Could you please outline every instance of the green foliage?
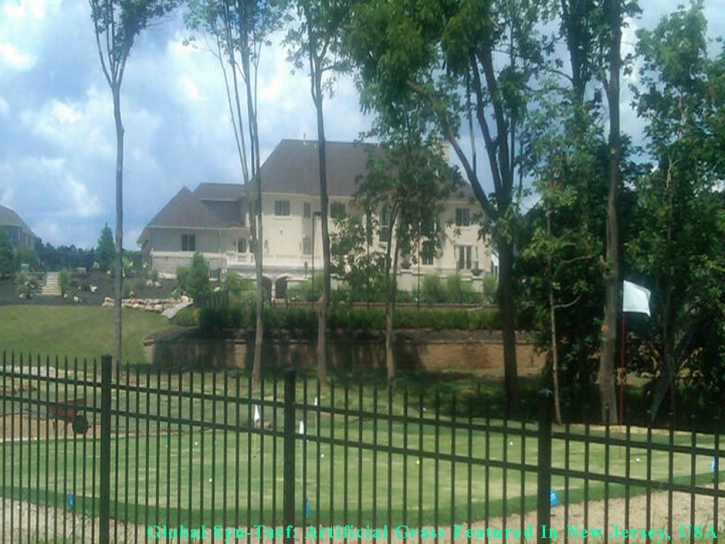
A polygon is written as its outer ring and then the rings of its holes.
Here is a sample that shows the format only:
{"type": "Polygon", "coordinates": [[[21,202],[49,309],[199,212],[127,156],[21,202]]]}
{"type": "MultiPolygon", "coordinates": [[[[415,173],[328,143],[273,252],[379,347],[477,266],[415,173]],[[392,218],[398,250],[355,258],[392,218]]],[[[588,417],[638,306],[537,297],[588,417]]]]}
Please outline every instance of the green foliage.
{"type": "Polygon", "coordinates": [[[193,258],[187,281],[186,291],[192,298],[196,299],[208,295],[211,291],[209,276],[209,268],[203,256],[200,252],[196,252],[193,258]]]}
{"type": "Polygon", "coordinates": [[[96,253],[97,262],[101,271],[107,271],[112,269],[115,256],[115,244],[112,231],[108,224],[105,224],[97,242],[96,253]]]}
{"type": "MultiPolygon", "coordinates": [[[[496,310],[446,310],[403,308],[396,310],[394,317],[394,329],[399,330],[407,329],[456,330],[500,330],[500,321],[496,310]]],[[[173,323],[180,326],[198,326],[205,333],[226,329],[253,329],[257,321],[253,303],[238,304],[226,309],[195,309],[187,308],[178,314],[173,323]]],[[[281,330],[289,331],[297,338],[313,338],[317,332],[318,321],[316,310],[310,307],[297,307],[274,306],[264,309],[264,326],[265,334],[275,334],[281,330]]],[[[330,306],[328,318],[329,331],[385,331],[385,310],[381,308],[352,308],[348,305],[340,304],[330,306]]]]}
{"type": "Polygon", "coordinates": [[[238,273],[231,271],[225,276],[223,284],[225,289],[229,291],[230,295],[237,298],[242,298],[245,294],[256,291],[254,281],[248,278],[241,278],[238,273]]]}
{"type": "Polygon", "coordinates": [[[40,269],[40,260],[37,251],[33,248],[22,246],[16,249],[16,267],[20,269],[22,265],[26,265],[30,271],[35,271],[40,269]]]}
{"type": "Polygon", "coordinates": [[[498,278],[492,274],[488,274],[483,277],[483,303],[488,304],[492,304],[496,302],[497,297],[498,283],[498,278]]]}
{"type": "Polygon", "coordinates": [[[447,287],[443,282],[440,276],[436,275],[426,275],[423,279],[421,287],[421,301],[428,304],[441,303],[447,302],[449,298],[447,287]]]}
{"type": "Polygon", "coordinates": [[[15,272],[16,267],[14,251],[9,237],[5,229],[0,228],[0,279],[10,277],[15,272]]]}
{"type": "Polygon", "coordinates": [[[481,299],[481,294],[476,292],[472,284],[468,282],[464,282],[462,277],[459,273],[454,275],[448,276],[447,281],[448,292],[450,293],[450,298],[452,302],[462,304],[469,304],[480,303],[481,299]]]}
{"type": "Polygon", "coordinates": [[[71,293],[72,288],[71,281],[72,279],[70,269],[64,268],[59,271],[59,285],[61,292],[61,296],[65,297],[71,293]]]}
{"type": "Polygon", "coordinates": [[[321,274],[315,274],[314,279],[302,282],[288,287],[288,296],[289,300],[294,301],[313,302],[319,300],[322,292],[323,275],[321,274]]]}
{"type": "Polygon", "coordinates": [[[714,361],[721,369],[725,360],[710,344],[719,345],[719,332],[725,319],[725,294],[721,287],[725,278],[725,215],[723,211],[721,143],[725,137],[722,115],[725,110],[725,97],[720,93],[725,76],[725,57],[710,59],[707,49],[706,26],[701,3],[694,3],[688,8],[683,7],[663,19],[653,31],[640,31],[637,49],[641,62],[640,79],[643,86],[635,92],[638,116],[646,120],[647,149],[655,165],[637,183],[637,223],[634,230],[637,234],[628,244],[629,257],[644,283],[652,289],[655,308],[652,336],[644,343],[656,362],[653,370],[659,376],[652,392],[652,412],[656,413],[668,390],[673,390],[676,376],[686,368],[689,384],[708,390],[713,399],[725,384],[720,372],[711,370],[714,361]],[[705,361],[701,355],[705,353],[716,359],[705,361]]]}
{"type": "Polygon", "coordinates": [[[176,269],[177,281],[180,290],[185,293],[188,293],[189,280],[191,271],[190,267],[180,266],[176,269]]]}
{"type": "Polygon", "coordinates": [[[28,277],[22,270],[15,275],[15,282],[18,294],[24,298],[28,299],[32,298],[33,294],[39,287],[39,283],[37,279],[33,277],[28,277]]]}

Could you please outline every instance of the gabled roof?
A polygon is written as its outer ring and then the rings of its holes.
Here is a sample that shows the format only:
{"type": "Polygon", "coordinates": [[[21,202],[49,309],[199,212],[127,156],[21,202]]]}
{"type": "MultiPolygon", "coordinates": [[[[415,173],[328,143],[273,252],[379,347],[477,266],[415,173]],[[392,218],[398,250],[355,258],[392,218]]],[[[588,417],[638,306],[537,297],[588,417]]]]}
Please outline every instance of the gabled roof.
{"type": "Polygon", "coordinates": [[[220,201],[236,201],[244,197],[244,187],[242,184],[216,183],[202,183],[194,190],[194,194],[201,200],[220,201]]]}
{"type": "Polygon", "coordinates": [[[37,237],[27,225],[19,216],[16,212],[9,208],[0,205],[0,227],[12,227],[19,228],[28,235],[37,238],[37,237]]]}
{"type": "MultiPolygon", "coordinates": [[[[261,167],[262,184],[264,193],[319,195],[319,168],[318,145],[316,141],[294,140],[284,139],[274,150],[261,167]]],[[[356,179],[364,175],[367,169],[368,153],[376,147],[369,144],[336,142],[327,142],[326,147],[327,175],[328,196],[352,196],[356,187],[356,179]]]]}
{"type": "Polygon", "coordinates": [[[223,229],[242,226],[239,216],[236,220],[221,217],[208,206],[194,193],[184,186],[172,199],[150,222],[146,227],[181,228],[198,228],[223,229]]]}
{"type": "MultiPolygon", "coordinates": [[[[319,162],[317,141],[283,139],[261,167],[263,194],[275,194],[319,195],[319,162]]],[[[327,142],[326,149],[328,197],[352,196],[355,192],[357,181],[366,175],[369,155],[381,149],[372,144],[341,142],[327,142]]],[[[473,196],[472,188],[468,183],[462,182],[460,188],[451,195],[449,200],[468,202],[473,196]]]]}

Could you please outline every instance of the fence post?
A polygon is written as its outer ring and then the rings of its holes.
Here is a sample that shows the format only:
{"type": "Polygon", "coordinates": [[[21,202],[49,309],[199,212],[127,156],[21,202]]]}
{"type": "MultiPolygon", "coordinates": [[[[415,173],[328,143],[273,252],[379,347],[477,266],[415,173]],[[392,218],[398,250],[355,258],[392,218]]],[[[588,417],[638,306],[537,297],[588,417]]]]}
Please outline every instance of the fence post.
{"type": "Polygon", "coordinates": [[[112,361],[111,355],[104,355],[101,359],[102,366],[101,373],[101,409],[100,422],[101,426],[100,437],[100,509],[99,532],[100,544],[110,544],[110,520],[111,474],[111,395],[112,361]]]}
{"type": "Polygon", "coordinates": [[[296,462],[295,447],[296,438],[295,419],[295,369],[289,369],[285,371],[284,384],[285,393],[284,402],[284,477],[283,522],[285,526],[284,544],[294,544],[294,531],[295,521],[295,466],[296,462]]]}
{"type": "Polygon", "coordinates": [[[538,532],[537,541],[541,544],[549,540],[551,505],[551,476],[552,454],[552,417],[551,410],[552,392],[547,389],[543,389],[538,392],[539,398],[538,445],[538,472],[537,485],[538,489],[537,502],[537,512],[538,532]]]}

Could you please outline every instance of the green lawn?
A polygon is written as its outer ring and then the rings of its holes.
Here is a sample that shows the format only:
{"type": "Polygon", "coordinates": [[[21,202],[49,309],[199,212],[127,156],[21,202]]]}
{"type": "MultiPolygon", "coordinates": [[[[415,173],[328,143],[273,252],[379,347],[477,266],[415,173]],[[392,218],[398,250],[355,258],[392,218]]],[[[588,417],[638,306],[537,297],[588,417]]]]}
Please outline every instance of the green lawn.
{"type": "MultiPolygon", "coordinates": [[[[432,416],[406,424],[340,415],[321,414],[319,422],[313,413],[307,416],[309,441],[298,440],[295,462],[298,520],[305,519],[303,506],[307,497],[311,507],[308,523],[376,525],[401,523],[441,525],[473,519],[494,518],[519,512],[523,495],[527,512],[535,507],[537,442],[535,435],[524,440],[508,431],[474,430],[470,440],[467,429],[453,430],[424,424],[433,422],[432,416]],[[330,444],[330,438],[354,440],[354,445],[330,444]],[[513,465],[523,462],[531,467],[525,472],[513,465]],[[477,460],[469,465],[468,456],[477,460]]],[[[141,524],[226,525],[280,524],[283,500],[283,438],[250,433],[242,428],[248,420],[248,406],[243,406],[236,428],[225,431],[209,424],[235,420],[236,403],[202,403],[202,399],[176,407],[174,396],[146,403],[143,410],[169,416],[171,422],[149,423],[143,416],[130,418],[112,441],[113,518],[141,524]],[[204,412],[204,425],[190,428],[183,420],[197,418],[204,412]]],[[[91,437],[6,443],[0,446],[6,469],[0,483],[1,495],[64,507],[68,491],[74,491],[77,511],[98,512],[98,504],[100,443],[91,437]]],[[[671,461],[674,468],[673,481],[685,484],[695,480],[704,485],[711,478],[710,457],[697,455],[692,473],[689,453],[670,454],[666,452],[610,447],[608,474],[626,476],[645,480],[649,469],[654,487],[669,480],[671,461]]],[[[588,473],[588,500],[602,499],[605,486],[594,478],[605,473],[605,446],[592,444],[586,458],[583,442],[571,442],[567,461],[563,440],[553,441],[553,466],[588,473]]],[[[571,477],[568,484],[570,504],[584,501],[585,480],[571,477]]],[[[698,447],[713,447],[713,436],[698,435],[698,447]]],[[[552,483],[564,501],[564,478],[555,477],[552,483]]],[[[609,496],[623,496],[624,486],[610,484],[609,496]]],[[[679,446],[689,446],[691,437],[683,434],[674,440],[679,446]]],[[[656,435],[655,442],[667,443],[668,435],[656,435]]],[[[642,494],[647,489],[631,487],[630,494],[642,494]]],[[[268,406],[264,417],[275,418],[268,406]]],[[[283,418],[277,413],[278,429],[283,418]]]]}
{"type": "MultiPolygon", "coordinates": [[[[12,352],[44,356],[48,355],[92,360],[113,351],[114,324],[112,308],[73,306],[1,306],[0,311],[0,351],[12,352]]],[[[123,330],[124,334],[123,357],[124,361],[132,363],[146,362],[143,347],[143,340],[152,333],[169,326],[167,318],[156,314],[134,310],[124,309],[123,330]]]]}

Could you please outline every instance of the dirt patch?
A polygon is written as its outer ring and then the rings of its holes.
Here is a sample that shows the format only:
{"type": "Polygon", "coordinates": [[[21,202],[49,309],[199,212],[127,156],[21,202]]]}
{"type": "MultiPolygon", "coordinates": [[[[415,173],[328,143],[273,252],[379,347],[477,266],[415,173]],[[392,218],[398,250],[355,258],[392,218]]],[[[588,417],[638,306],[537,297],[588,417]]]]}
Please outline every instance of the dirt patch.
{"type": "MultiPolygon", "coordinates": [[[[0,441],[34,440],[51,438],[80,438],[83,436],[75,434],[70,423],[60,421],[37,414],[24,414],[10,413],[0,416],[0,441]]],[[[100,437],[100,425],[89,427],[85,436],[91,438],[100,437]]]]}

